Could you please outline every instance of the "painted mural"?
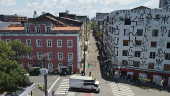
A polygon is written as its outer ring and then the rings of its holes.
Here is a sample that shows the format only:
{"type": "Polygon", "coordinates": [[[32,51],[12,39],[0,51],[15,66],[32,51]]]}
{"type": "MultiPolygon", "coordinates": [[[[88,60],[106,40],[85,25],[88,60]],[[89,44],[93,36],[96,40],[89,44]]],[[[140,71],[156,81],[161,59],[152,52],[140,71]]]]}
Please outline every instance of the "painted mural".
{"type": "MultiPolygon", "coordinates": [[[[112,25],[114,29],[113,36],[113,41],[112,45],[114,50],[114,55],[112,55],[113,59],[117,58],[119,61],[126,60],[127,60],[128,64],[128,66],[134,66],[134,61],[139,61],[140,63],[140,68],[148,69],[149,63],[153,63],[154,65],[154,69],[157,70],[164,70],[164,64],[169,64],[165,58],[166,53],[170,53],[166,48],[168,40],[168,35],[170,28],[169,24],[170,20],[170,9],[148,9],[146,10],[123,10],[113,11],[109,16],[109,18],[113,18],[114,19],[110,19],[114,23],[110,25],[112,25]],[[122,56],[123,50],[128,50],[128,56],[122,56]],[[123,46],[123,40],[128,40],[128,46],[123,46]],[[139,30],[137,29],[143,30],[142,36],[139,36],[137,32],[139,30]],[[141,41],[141,46],[136,46],[136,40],[141,41]],[[135,53],[136,51],[140,51],[140,56],[135,57],[135,53]],[[129,35],[128,35],[124,33],[125,29],[129,30],[129,35]],[[150,47],[154,44],[150,42],[155,42],[157,43],[153,45],[156,47],[150,47]],[[151,54],[152,51],[155,54],[151,54]]],[[[160,78],[162,78],[162,77],[155,75],[153,79],[154,82],[159,83],[160,83],[160,78]]],[[[144,76],[146,75],[142,74],[140,75],[146,77],[144,76]]],[[[169,83],[170,85],[170,81],[169,79],[169,83]]]]}

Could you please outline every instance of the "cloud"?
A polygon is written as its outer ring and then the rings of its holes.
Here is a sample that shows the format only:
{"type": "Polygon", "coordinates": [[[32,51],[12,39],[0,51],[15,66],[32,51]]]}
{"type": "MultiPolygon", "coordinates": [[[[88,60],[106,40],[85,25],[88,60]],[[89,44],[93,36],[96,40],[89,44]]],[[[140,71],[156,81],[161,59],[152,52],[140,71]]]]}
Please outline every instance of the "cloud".
{"type": "Polygon", "coordinates": [[[39,2],[35,2],[31,3],[27,0],[26,0],[27,4],[27,6],[31,7],[35,7],[41,9],[49,8],[53,8],[53,6],[57,4],[58,0],[45,0],[41,3],[43,4],[39,4],[39,2]]]}
{"type": "Polygon", "coordinates": [[[159,0],[151,0],[147,2],[144,4],[144,6],[152,8],[158,8],[159,4],[159,0]]]}
{"type": "Polygon", "coordinates": [[[55,6],[60,9],[65,8],[62,6],[55,6]]]}
{"type": "Polygon", "coordinates": [[[0,0],[0,6],[11,6],[16,4],[16,1],[15,3],[16,0],[0,0]]]}
{"type": "Polygon", "coordinates": [[[30,18],[31,17],[32,19],[33,15],[34,10],[33,12],[33,10],[31,11],[32,10],[21,9],[19,10],[14,10],[13,9],[12,14],[15,14],[19,15],[28,16],[30,18]],[[30,14],[31,12],[32,14],[30,14]]]}
{"type": "Polygon", "coordinates": [[[141,1],[139,0],[100,0],[100,3],[106,6],[120,6],[127,5],[133,3],[139,3],[141,1]]]}
{"type": "Polygon", "coordinates": [[[104,8],[100,11],[103,13],[110,13],[115,10],[113,9],[108,8],[104,8]]]}

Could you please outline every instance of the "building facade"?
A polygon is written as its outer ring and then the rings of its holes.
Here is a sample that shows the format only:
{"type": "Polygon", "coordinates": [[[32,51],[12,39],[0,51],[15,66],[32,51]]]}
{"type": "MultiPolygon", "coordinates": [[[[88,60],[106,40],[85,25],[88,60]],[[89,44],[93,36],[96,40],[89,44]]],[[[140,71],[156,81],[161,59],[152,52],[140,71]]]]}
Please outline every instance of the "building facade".
{"type": "Polygon", "coordinates": [[[80,62],[81,53],[80,46],[81,39],[80,38],[80,27],[72,26],[70,26],[66,24],[61,21],[57,20],[50,15],[46,14],[44,14],[39,17],[32,19],[24,24],[12,25],[7,27],[7,28],[0,30],[0,39],[5,41],[7,43],[14,40],[18,40],[22,43],[23,43],[27,46],[32,46],[33,48],[32,54],[25,54],[21,60],[20,63],[20,67],[30,70],[30,67],[36,66],[43,67],[44,62],[42,61],[43,57],[41,57],[45,54],[47,54],[46,60],[47,59],[50,61],[46,61],[46,68],[47,68],[49,72],[57,72],[62,73],[60,72],[68,71],[69,73],[73,72],[74,73],[79,72],[80,62]]]}
{"type": "MultiPolygon", "coordinates": [[[[165,78],[165,85],[170,85],[170,48],[170,28],[169,23],[170,19],[169,17],[170,9],[149,9],[143,10],[139,9],[125,10],[120,10],[114,11],[109,14],[109,21],[108,42],[107,44],[110,54],[107,53],[110,58],[109,59],[111,63],[110,68],[111,69],[118,72],[121,71],[121,76],[129,75],[134,76],[135,80],[139,77],[150,79],[152,83],[160,84],[161,80],[165,78]]],[[[106,21],[105,26],[108,25],[106,21]]],[[[106,32],[107,28],[106,30],[105,28],[105,34],[106,32]]]]}
{"type": "Polygon", "coordinates": [[[16,14],[14,15],[0,15],[0,21],[7,22],[16,22],[27,21],[27,17],[25,16],[20,16],[16,14]]]}
{"type": "Polygon", "coordinates": [[[159,8],[169,8],[170,6],[170,0],[160,0],[159,3],[159,8]]]}

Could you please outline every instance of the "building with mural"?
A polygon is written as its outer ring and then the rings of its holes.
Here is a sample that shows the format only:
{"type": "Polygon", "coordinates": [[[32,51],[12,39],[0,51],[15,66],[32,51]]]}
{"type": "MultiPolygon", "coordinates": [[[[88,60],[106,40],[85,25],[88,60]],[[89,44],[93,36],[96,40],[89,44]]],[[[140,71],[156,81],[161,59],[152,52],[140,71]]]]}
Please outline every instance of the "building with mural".
{"type": "Polygon", "coordinates": [[[30,70],[30,67],[36,66],[43,67],[44,62],[42,60],[42,56],[43,54],[47,54],[46,60],[47,59],[50,61],[46,61],[46,68],[47,68],[49,72],[59,72],[68,71],[69,69],[69,73],[73,72],[74,73],[79,72],[81,56],[81,48],[80,50],[81,42],[81,34],[80,27],[81,26],[83,22],[73,21],[70,20],[69,23],[64,23],[64,18],[62,18],[56,17],[48,13],[45,14],[40,16],[36,18],[27,19],[29,20],[23,24],[12,24],[7,27],[8,28],[2,29],[0,31],[0,40],[4,40],[7,43],[14,40],[18,40],[22,43],[23,43],[27,46],[32,46],[33,48],[32,54],[25,54],[22,58],[19,65],[23,68],[26,69],[30,70]],[[80,26],[75,25],[80,24],[80,26]]]}
{"type": "Polygon", "coordinates": [[[170,6],[170,0],[159,0],[159,8],[169,8],[170,6]]]}
{"type": "Polygon", "coordinates": [[[114,11],[109,14],[109,23],[107,22],[105,17],[105,24],[104,22],[105,29],[103,36],[105,36],[104,39],[108,38],[109,39],[104,41],[109,48],[103,48],[106,52],[109,57],[107,61],[109,61],[108,64],[110,68],[113,72],[117,72],[121,71],[121,76],[126,76],[130,75],[134,77],[134,79],[138,79],[138,77],[147,78],[145,79],[150,79],[152,83],[160,84],[161,80],[165,78],[165,85],[170,85],[170,14],[170,9],[152,9],[146,8],[142,6],[134,9],[124,10],[118,10],[114,11]],[[107,26],[109,24],[109,31],[107,27],[107,26]],[[107,35],[107,30],[108,32],[108,36],[107,35]]]}

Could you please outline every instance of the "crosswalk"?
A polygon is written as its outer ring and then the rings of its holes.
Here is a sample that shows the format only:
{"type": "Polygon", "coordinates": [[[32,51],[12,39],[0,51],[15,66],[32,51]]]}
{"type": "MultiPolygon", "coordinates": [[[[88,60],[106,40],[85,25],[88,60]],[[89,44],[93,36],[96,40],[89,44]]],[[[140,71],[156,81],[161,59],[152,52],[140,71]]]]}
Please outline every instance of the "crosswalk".
{"type": "Polygon", "coordinates": [[[68,94],[65,96],[74,96],[76,94],[74,93],[76,92],[68,91],[69,87],[68,88],[69,84],[69,79],[63,79],[60,85],[57,89],[55,93],[56,94],[60,95],[59,94],[63,95],[68,94]]]}
{"type": "Polygon", "coordinates": [[[130,87],[124,85],[119,83],[120,84],[116,84],[115,82],[114,82],[110,83],[110,85],[112,90],[113,96],[134,96],[134,94],[132,90],[131,91],[130,87]]]}

